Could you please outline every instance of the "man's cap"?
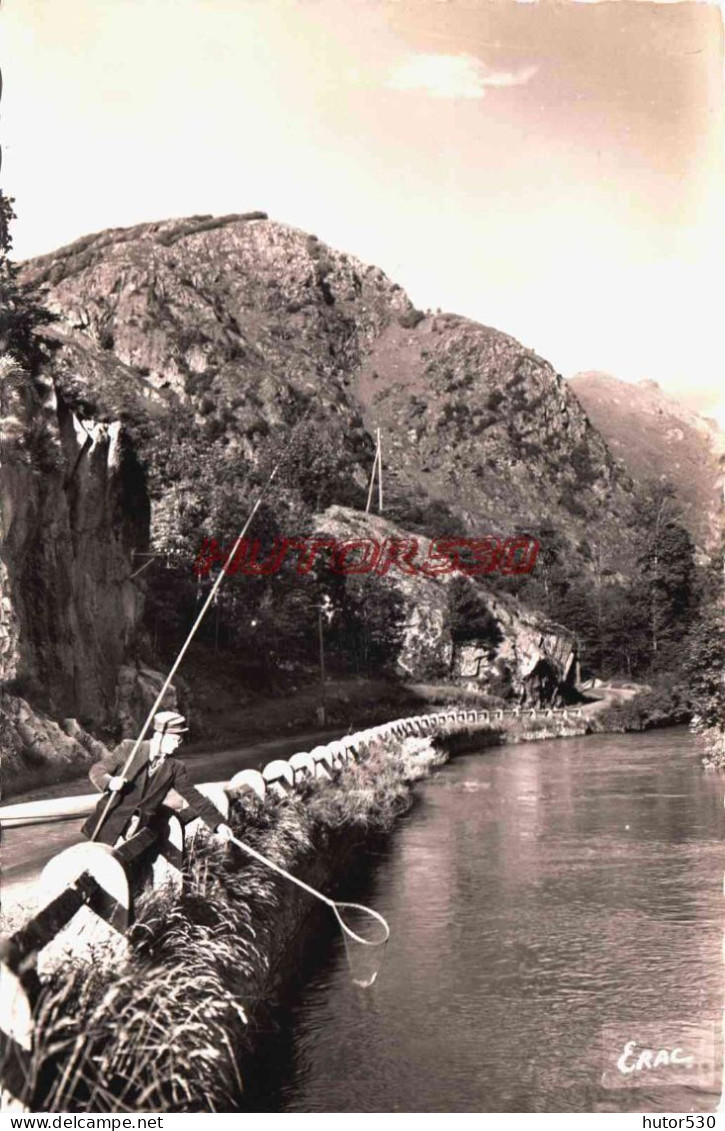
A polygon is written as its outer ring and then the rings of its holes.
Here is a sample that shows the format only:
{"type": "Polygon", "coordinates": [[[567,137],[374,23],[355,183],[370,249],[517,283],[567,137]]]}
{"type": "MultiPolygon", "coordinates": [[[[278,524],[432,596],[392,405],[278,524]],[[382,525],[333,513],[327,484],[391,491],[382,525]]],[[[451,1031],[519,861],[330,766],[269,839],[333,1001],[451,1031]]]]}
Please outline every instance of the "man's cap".
{"type": "Polygon", "coordinates": [[[184,716],[174,711],[163,711],[156,714],[154,718],[154,730],[164,735],[169,734],[181,734],[187,732],[188,730],[184,716]]]}

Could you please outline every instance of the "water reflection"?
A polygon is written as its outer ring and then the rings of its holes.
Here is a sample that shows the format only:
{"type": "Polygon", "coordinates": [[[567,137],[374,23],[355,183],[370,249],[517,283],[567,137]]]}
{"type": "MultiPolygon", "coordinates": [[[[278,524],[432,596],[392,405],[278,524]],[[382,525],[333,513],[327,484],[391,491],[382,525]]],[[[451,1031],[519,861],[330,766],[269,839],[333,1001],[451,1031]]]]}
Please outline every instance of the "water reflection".
{"type": "Polygon", "coordinates": [[[699,770],[694,743],[681,729],[640,736],[610,736],[520,745],[459,758],[419,788],[420,802],[398,827],[364,894],[387,918],[393,931],[384,968],[372,990],[351,987],[343,955],[333,952],[306,988],[283,1032],[288,1050],[269,1074],[285,1082],[269,1089],[254,1110],[349,1112],[640,1110],[647,1111],[713,1111],[719,1097],[715,1085],[611,1091],[600,1087],[605,1058],[622,1052],[601,1048],[602,1027],[685,1021],[718,1020],[722,1002],[722,783],[699,770]]]}

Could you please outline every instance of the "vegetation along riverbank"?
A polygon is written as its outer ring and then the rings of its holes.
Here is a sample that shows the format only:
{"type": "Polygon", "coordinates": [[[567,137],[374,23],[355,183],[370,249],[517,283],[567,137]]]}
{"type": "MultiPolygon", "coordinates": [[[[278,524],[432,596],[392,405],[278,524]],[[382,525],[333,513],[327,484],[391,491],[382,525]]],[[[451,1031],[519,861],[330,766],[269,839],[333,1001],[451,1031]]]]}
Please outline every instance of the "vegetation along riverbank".
{"type": "MultiPolygon", "coordinates": [[[[243,1090],[243,1063],[254,1046],[256,1028],[276,984],[294,968],[295,940],[305,919],[314,912],[313,900],[261,865],[205,839],[196,845],[186,865],[184,892],[154,891],[142,897],[131,933],[128,957],[120,963],[64,966],[46,983],[36,1013],[36,1037],[30,1075],[30,1110],[75,1110],[79,1104],[92,1111],[232,1111],[243,1090]]],[[[345,768],[334,782],[309,782],[301,794],[280,799],[268,794],[263,802],[248,790],[233,797],[229,823],[245,842],[311,884],[328,890],[342,879],[353,858],[361,859],[368,838],[390,830],[396,817],[412,804],[412,784],[446,759],[446,753],[426,739],[405,738],[372,743],[364,760],[345,768]]]]}
{"type": "MultiPolygon", "coordinates": [[[[205,839],[195,845],[185,865],[185,885],[180,895],[165,889],[145,893],[140,899],[125,960],[85,965],[67,962],[46,982],[36,1009],[36,1036],[29,1078],[31,1110],[71,1110],[80,1103],[95,1111],[189,1111],[234,1109],[244,1088],[244,1075],[269,1003],[276,991],[297,974],[306,925],[316,913],[315,902],[261,865],[205,839]]],[[[233,792],[230,822],[237,836],[281,866],[326,892],[347,886],[374,839],[391,830],[396,818],[413,804],[413,784],[457,752],[505,742],[585,733],[586,719],[561,715],[521,720],[509,714],[482,731],[475,725],[434,739],[409,737],[372,740],[360,762],[351,762],[331,781],[310,780],[297,792],[283,798],[268,793],[263,801],[249,790],[233,792]]]]}

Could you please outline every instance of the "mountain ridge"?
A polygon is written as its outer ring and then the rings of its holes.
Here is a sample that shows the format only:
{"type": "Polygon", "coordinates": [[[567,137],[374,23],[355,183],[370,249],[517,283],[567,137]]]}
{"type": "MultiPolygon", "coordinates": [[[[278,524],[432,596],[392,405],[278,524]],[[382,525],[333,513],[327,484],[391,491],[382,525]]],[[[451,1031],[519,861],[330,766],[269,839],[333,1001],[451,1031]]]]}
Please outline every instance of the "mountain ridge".
{"type": "Polygon", "coordinates": [[[672,483],[683,509],[683,521],[698,544],[711,549],[720,538],[722,489],[725,469],[725,435],[714,422],[696,413],[662,390],[655,380],[647,379],[631,384],[599,371],[584,371],[571,378],[570,383],[588,415],[634,480],[641,483],[664,476],[672,483]]]}
{"type": "Polygon", "coordinates": [[[289,426],[313,393],[322,446],[346,454],[350,464],[350,492],[361,489],[371,469],[371,431],[383,429],[387,499],[396,521],[414,522],[416,511],[433,507],[474,532],[493,526],[505,531],[555,520],[586,570],[591,541],[623,545],[632,484],[562,377],[547,362],[508,335],[455,315],[417,312],[403,290],[379,270],[322,244],[316,237],[253,214],[155,222],[91,235],[23,265],[22,280],[37,289],[57,316],[52,372],[68,395],[82,400],[93,413],[162,420],[186,413],[203,440],[256,465],[266,436],[289,426]]]}

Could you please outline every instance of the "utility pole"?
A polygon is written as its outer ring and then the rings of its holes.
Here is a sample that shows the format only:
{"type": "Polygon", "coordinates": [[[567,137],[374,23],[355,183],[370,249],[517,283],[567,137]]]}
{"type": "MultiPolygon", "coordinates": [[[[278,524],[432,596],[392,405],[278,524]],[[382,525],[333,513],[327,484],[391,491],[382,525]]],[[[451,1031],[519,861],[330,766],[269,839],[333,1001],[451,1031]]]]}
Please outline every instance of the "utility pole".
{"type": "Polygon", "coordinates": [[[321,725],[326,725],[326,700],[325,677],[324,642],[322,612],[322,606],[318,606],[319,655],[320,663],[321,696],[320,719],[321,725]]]}
{"type": "Polygon", "coordinates": [[[376,449],[369,487],[365,513],[369,513],[377,471],[378,478],[378,507],[379,513],[382,513],[383,505],[382,464],[381,442],[380,429],[376,428],[376,449]]]}
{"type": "Polygon", "coordinates": [[[382,452],[380,430],[378,427],[377,432],[378,471],[378,505],[379,513],[382,513],[383,507],[383,491],[382,468],[382,452]]]}
{"type": "Polygon", "coordinates": [[[332,621],[334,614],[334,608],[329,595],[324,595],[321,602],[317,607],[318,613],[319,654],[320,666],[321,696],[321,705],[319,709],[320,725],[326,725],[326,688],[325,665],[324,647],[323,614],[327,617],[328,623],[332,621]]]}

